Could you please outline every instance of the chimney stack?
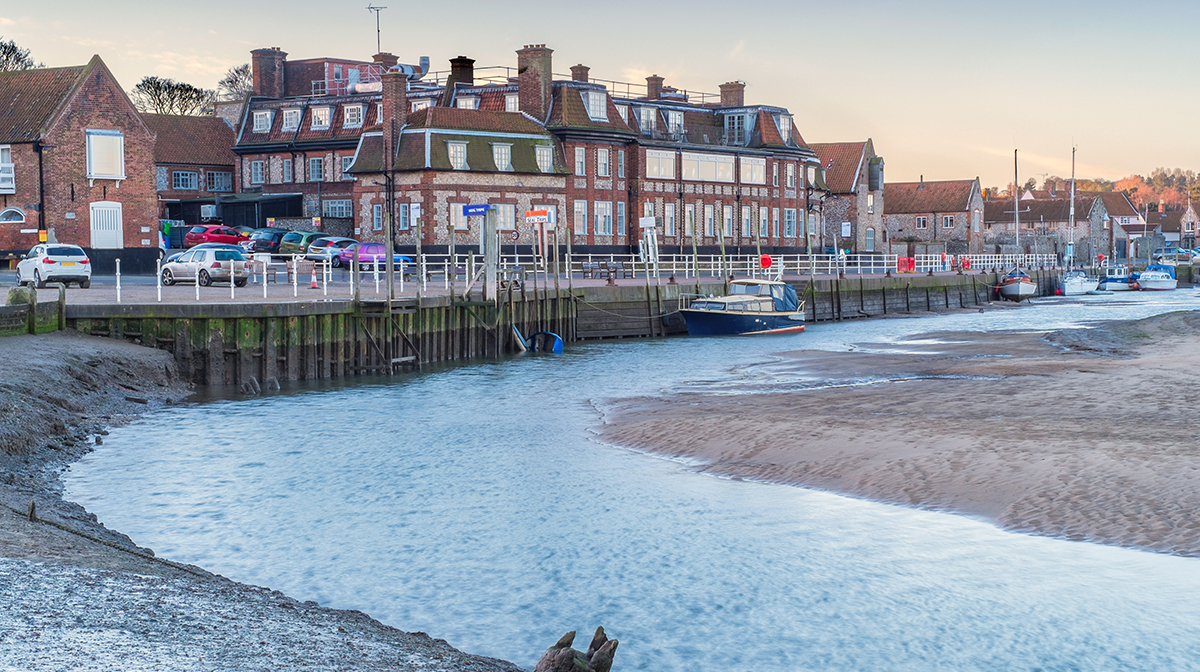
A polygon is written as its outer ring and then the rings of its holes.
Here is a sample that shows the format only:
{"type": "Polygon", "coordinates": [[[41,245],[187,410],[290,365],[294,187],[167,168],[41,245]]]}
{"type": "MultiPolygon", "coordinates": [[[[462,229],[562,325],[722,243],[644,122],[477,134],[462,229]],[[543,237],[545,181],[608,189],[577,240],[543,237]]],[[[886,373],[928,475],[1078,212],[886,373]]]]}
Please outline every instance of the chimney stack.
{"type": "Polygon", "coordinates": [[[583,82],[585,83],[589,81],[589,75],[590,67],[580,64],[570,67],[573,82],[574,81],[583,82]]]}
{"type": "Polygon", "coordinates": [[[451,72],[447,79],[440,106],[449,107],[454,99],[457,84],[474,85],[473,68],[474,60],[461,55],[450,60],[451,72]]]}
{"type": "Polygon", "coordinates": [[[664,78],[663,78],[655,74],[646,78],[647,86],[647,100],[660,100],[663,87],[664,78]]]}
{"type": "Polygon", "coordinates": [[[720,85],[721,107],[740,107],[744,106],[744,91],[746,83],[738,81],[724,83],[720,85]]]}
{"type": "Polygon", "coordinates": [[[252,79],[253,95],[274,98],[282,98],[284,94],[284,65],[287,54],[276,47],[252,50],[252,79]]]}
{"type": "Polygon", "coordinates": [[[381,52],[376,54],[372,57],[374,62],[380,64],[385,71],[398,64],[398,58],[396,55],[386,52],[381,52]]]}
{"type": "Polygon", "coordinates": [[[918,187],[918,191],[919,191],[923,190],[924,186],[923,181],[923,175],[924,174],[920,175],[920,179],[918,187]]]}
{"type": "Polygon", "coordinates": [[[390,171],[395,154],[401,128],[406,124],[408,111],[407,90],[408,80],[405,74],[395,71],[388,71],[382,74],[382,112],[384,148],[383,166],[390,171]]]}
{"type": "Polygon", "coordinates": [[[552,49],[547,48],[544,44],[528,45],[516,52],[518,57],[518,75],[519,109],[535,119],[544,122],[549,111],[552,92],[552,49]]]}

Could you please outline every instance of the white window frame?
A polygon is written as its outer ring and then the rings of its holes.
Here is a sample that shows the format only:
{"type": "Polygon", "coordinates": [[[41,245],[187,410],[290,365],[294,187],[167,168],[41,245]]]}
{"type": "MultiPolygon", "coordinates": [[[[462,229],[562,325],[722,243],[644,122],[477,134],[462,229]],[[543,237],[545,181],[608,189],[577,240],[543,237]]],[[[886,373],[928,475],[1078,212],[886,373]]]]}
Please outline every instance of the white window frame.
{"type": "Polygon", "coordinates": [[[293,181],[294,160],[292,156],[283,156],[281,162],[281,181],[285,183],[289,183],[293,181]]]}
{"type": "Polygon", "coordinates": [[[582,94],[584,104],[589,118],[595,121],[599,121],[608,122],[607,99],[607,93],[600,91],[583,91],[582,94]]]}
{"type": "Polygon", "coordinates": [[[330,128],[332,113],[332,108],[325,106],[320,107],[314,107],[310,109],[312,113],[310,127],[311,130],[325,130],[330,128]]]}
{"type": "Polygon", "coordinates": [[[741,157],[740,162],[740,182],[748,184],[766,184],[766,159],[755,157],[741,157]]]}
{"type": "Polygon", "coordinates": [[[596,235],[612,235],[613,231],[613,210],[611,201],[597,201],[594,203],[595,215],[595,231],[596,235]]]}
{"type": "Polygon", "coordinates": [[[707,237],[715,237],[715,208],[713,204],[704,204],[703,208],[704,222],[704,235],[707,237]]]}
{"type": "Polygon", "coordinates": [[[616,104],[615,107],[620,118],[622,122],[628,123],[629,115],[629,105],[616,104]]]}
{"type": "Polygon", "coordinates": [[[625,201],[616,201],[617,235],[626,235],[627,219],[627,205],[625,201]]]}
{"type": "Polygon", "coordinates": [[[788,163],[786,166],[785,175],[786,182],[785,183],[786,188],[796,188],[796,168],[795,164],[788,163]]]}
{"type": "Polygon", "coordinates": [[[353,201],[350,199],[332,199],[328,200],[323,200],[321,206],[322,217],[337,218],[345,218],[352,217],[353,213],[353,201]]]}
{"type": "Polygon", "coordinates": [[[740,145],[746,143],[747,133],[747,120],[745,114],[725,114],[725,135],[726,143],[740,145]]]}
{"type": "Polygon", "coordinates": [[[653,107],[640,107],[639,110],[639,123],[642,133],[649,133],[655,131],[657,127],[657,109],[653,107]]]}
{"type": "Polygon", "coordinates": [[[12,159],[11,145],[0,145],[0,193],[9,194],[15,193],[15,164],[12,159]]]}
{"type": "Polygon", "coordinates": [[[784,144],[788,144],[790,140],[792,125],[792,119],[791,115],[782,114],[777,117],[777,126],[784,144]]]}
{"type": "Polygon", "coordinates": [[[874,194],[868,193],[867,196],[867,214],[874,214],[874,194]]]}
{"type": "Polygon", "coordinates": [[[675,179],[676,159],[676,152],[672,151],[646,150],[646,162],[645,173],[647,178],[670,179],[675,179]]]}
{"type": "Polygon", "coordinates": [[[576,235],[587,235],[588,231],[588,202],[585,200],[575,200],[573,203],[573,230],[576,235]]]}
{"type": "Polygon", "coordinates": [[[346,181],[352,181],[356,178],[347,172],[353,165],[354,161],[354,156],[340,156],[341,180],[346,181]]]}
{"type": "Polygon", "coordinates": [[[10,207],[0,208],[0,224],[21,224],[27,222],[27,217],[24,211],[18,207],[12,206],[10,207]],[[10,219],[5,218],[10,214],[14,216],[10,219]]]}
{"type": "Polygon", "coordinates": [[[496,214],[496,220],[497,230],[516,230],[516,208],[515,204],[493,204],[496,214]]]}
{"type": "Polygon", "coordinates": [[[511,158],[512,148],[512,144],[496,143],[492,143],[492,154],[497,170],[505,172],[510,172],[513,170],[511,158]]]}
{"type": "Polygon", "coordinates": [[[611,177],[611,173],[610,150],[606,148],[596,148],[597,173],[597,177],[606,178],[611,177]]]}
{"type": "Polygon", "coordinates": [[[452,169],[457,170],[470,170],[467,155],[467,142],[455,142],[447,141],[447,148],[448,157],[452,169]],[[456,160],[456,154],[460,154],[460,160],[456,160]]]}
{"type": "Polygon", "coordinates": [[[111,179],[119,181],[126,179],[125,170],[124,143],[124,136],[121,131],[102,129],[86,129],[87,151],[87,178],[90,184],[93,179],[111,179]],[[97,172],[97,166],[95,166],[96,150],[104,144],[115,142],[116,146],[115,150],[119,157],[119,167],[115,173],[107,173],[97,172]]]}
{"type": "Polygon", "coordinates": [[[253,132],[258,133],[269,132],[272,124],[272,111],[255,111],[253,114],[253,132]]]}
{"type": "Polygon", "coordinates": [[[682,111],[672,110],[666,111],[667,119],[667,127],[668,133],[674,136],[682,134],[684,130],[684,116],[682,111]]]}
{"type": "Polygon", "coordinates": [[[575,163],[575,170],[574,174],[577,176],[586,176],[586,147],[574,147],[575,163]]]}
{"type": "Polygon", "coordinates": [[[505,95],[505,111],[508,112],[518,113],[520,111],[519,98],[519,94],[510,93],[505,95]]]}
{"type": "Polygon", "coordinates": [[[914,229],[928,229],[928,221],[927,217],[923,216],[917,216],[914,220],[914,229]]]}
{"type": "Polygon", "coordinates": [[[325,181],[324,170],[324,157],[307,157],[307,177],[309,182],[321,182],[325,181]]]}
{"type": "Polygon", "coordinates": [[[297,108],[291,109],[284,109],[283,113],[281,131],[286,132],[290,132],[298,130],[301,124],[302,110],[297,108]]]}
{"type": "Polygon", "coordinates": [[[477,110],[479,107],[479,97],[471,95],[465,95],[455,97],[455,107],[459,109],[477,110]]]}
{"type": "MultiPolygon", "coordinates": [[[[410,111],[414,113],[432,106],[432,100],[427,98],[417,99],[410,102],[410,111]]],[[[380,106],[380,116],[382,116],[382,106],[380,106]]]]}
{"type": "Polygon", "coordinates": [[[685,203],[684,216],[685,220],[684,227],[684,234],[688,236],[694,237],[695,233],[695,221],[696,208],[694,203],[685,203]]]}
{"type": "Polygon", "coordinates": [[[772,186],[777,187],[779,186],[779,161],[772,161],[772,186]]]}
{"type": "Polygon", "coordinates": [[[463,214],[463,207],[468,203],[456,202],[452,202],[448,204],[450,213],[449,220],[450,227],[456,231],[463,231],[468,230],[469,226],[468,218],[463,214]]]}
{"type": "Polygon", "coordinates": [[[780,237],[780,208],[773,208],[771,213],[772,219],[773,237],[778,238],[780,237]]]}
{"type": "Polygon", "coordinates": [[[228,171],[207,171],[206,176],[206,185],[207,191],[214,192],[228,192],[232,191],[232,173],[228,171]]]}
{"type": "Polygon", "coordinates": [[[734,183],[735,158],[731,155],[704,154],[685,152],[681,152],[682,169],[682,180],[734,183]]]}
{"type": "Polygon", "coordinates": [[[618,178],[625,178],[625,158],[626,154],[625,150],[617,150],[617,161],[616,170],[618,178]]]}
{"type": "Polygon", "coordinates": [[[189,191],[199,191],[199,173],[196,171],[172,171],[172,190],[189,191]]]}
{"type": "Polygon", "coordinates": [[[943,215],[941,219],[942,219],[942,229],[953,229],[955,226],[955,215],[943,215]]]}
{"type": "Polygon", "coordinates": [[[372,204],[372,231],[383,231],[383,204],[379,203],[372,204]]]}
{"type": "Polygon", "coordinates": [[[266,171],[265,170],[265,160],[252,160],[250,163],[250,184],[255,185],[260,184],[264,184],[266,171]]]}
{"type": "Polygon", "coordinates": [[[797,226],[798,222],[797,217],[797,210],[794,208],[786,208],[783,210],[784,222],[783,234],[785,239],[797,238],[797,226]]]}
{"type": "Polygon", "coordinates": [[[752,207],[747,205],[741,207],[740,217],[741,221],[740,224],[741,236],[744,238],[749,238],[753,235],[752,224],[752,207]]]}
{"type": "Polygon", "coordinates": [[[343,128],[362,128],[365,117],[365,106],[361,104],[349,104],[344,106],[344,111],[343,128]]]}
{"type": "Polygon", "coordinates": [[[722,210],[723,223],[722,228],[722,235],[726,238],[733,238],[734,216],[734,207],[731,205],[723,205],[722,210]]]}
{"type": "Polygon", "coordinates": [[[666,202],[664,205],[664,232],[666,236],[672,237],[676,236],[676,204],[673,202],[666,202]]]}
{"type": "Polygon", "coordinates": [[[539,168],[543,173],[553,172],[554,168],[553,154],[554,148],[548,145],[535,145],[535,157],[539,168]]]}
{"type": "Polygon", "coordinates": [[[758,216],[759,234],[760,238],[770,238],[770,230],[769,209],[766,207],[760,207],[758,211],[758,216]]]}

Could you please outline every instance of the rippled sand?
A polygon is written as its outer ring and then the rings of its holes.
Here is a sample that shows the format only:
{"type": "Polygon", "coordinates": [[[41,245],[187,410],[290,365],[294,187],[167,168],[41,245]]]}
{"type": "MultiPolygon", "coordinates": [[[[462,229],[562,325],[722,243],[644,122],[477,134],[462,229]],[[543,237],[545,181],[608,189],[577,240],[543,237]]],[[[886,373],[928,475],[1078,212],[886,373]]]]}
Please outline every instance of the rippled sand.
{"type": "Polygon", "coordinates": [[[667,397],[622,399],[601,404],[605,421],[599,432],[604,441],[700,462],[702,472],[815,487],[866,498],[981,516],[1011,530],[1196,556],[1200,549],[1200,421],[1195,392],[1200,372],[1200,313],[1177,313],[1134,322],[1112,322],[1098,329],[1045,334],[977,333],[934,334],[915,344],[888,345],[886,353],[788,352],[780,372],[814,381],[744,394],[686,393],[667,397]]]}

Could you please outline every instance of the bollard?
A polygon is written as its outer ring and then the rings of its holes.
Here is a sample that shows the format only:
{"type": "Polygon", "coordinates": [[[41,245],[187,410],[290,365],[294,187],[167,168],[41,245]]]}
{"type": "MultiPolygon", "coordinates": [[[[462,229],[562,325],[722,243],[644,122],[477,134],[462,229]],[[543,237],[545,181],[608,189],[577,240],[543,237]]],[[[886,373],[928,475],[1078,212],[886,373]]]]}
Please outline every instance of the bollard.
{"type": "Polygon", "coordinates": [[[298,296],[298,265],[296,259],[296,255],[293,255],[291,272],[294,296],[294,298],[298,296]]]}
{"type": "Polygon", "coordinates": [[[162,260],[160,259],[156,261],[156,277],[157,301],[162,302],[162,277],[161,268],[162,260]]]}
{"type": "Polygon", "coordinates": [[[268,279],[267,270],[267,263],[265,260],[263,263],[262,276],[263,298],[266,299],[267,297],[267,277],[268,279]]]}
{"type": "Polygon", "coordinates": [[[195,297],[198,302],[200,298],[200,292],[199,273],[200,271],[199,266],[197,266],[194,285],[195,287],[195,297]]]}
{"type": "Polygon", "coordinates": [[[322,267],[323,295],[328,297],[328,288],[329,276],[331,273],[330,261],[326,261],[322,267]]]}
{"type": "Polygon", "coordinates": [[[120,259],[118,258],[115,260],[116,268],[115,276],[116,280],[116,300],[119,304],[121,301],[121,284],[120,280],[121,276],[120,267],[120,259]]]}
{"type": "Polygon", "coordinates": [[[235,279],[235,273],[236,261],[231,259],[230,262],[230,295],[231,301],[235,299],[235,288],[236,284],[235,279]]]}
{"type": "Polygon", "coordinates": [[[380,292],[379,260],[377,255],[373,257],[373,272],[375,287],[375,293],[378,295],[380,292]]]}

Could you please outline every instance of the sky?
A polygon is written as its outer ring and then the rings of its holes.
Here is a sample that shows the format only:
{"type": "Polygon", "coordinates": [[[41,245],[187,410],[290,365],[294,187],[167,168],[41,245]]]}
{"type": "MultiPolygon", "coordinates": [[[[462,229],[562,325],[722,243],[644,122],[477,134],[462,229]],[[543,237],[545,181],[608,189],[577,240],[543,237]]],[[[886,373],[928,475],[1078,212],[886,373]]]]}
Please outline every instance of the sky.
{"type": "MultiPolygon", "coordinates": [[[[786,106],[807,142],[873,141],[889,182],[981,178],[982,186],[1004,186],[1013,180],[1013,149],[1020,150],[1020,179],[1070,176],[1072,146],[1076,147],[1078,177],[1116,179],[1161,167],[1200,170],[1200,85],[1196,60],[1200,6],[1196,0],[989,2],[974,1],[764,0],[754,3],[612,0],[602,3],[567,0],[509,3],[475,0],[421,3],[373,0],[379,6],[382,46],[408,64],[429,55],[434,70],[448,70],[448,60],[460,54],[476,59],[476,66],[515,65],[515,51],[526,44],[544,43],[554,50],[554,72],[567,73],[573,63],[587,64],[595,78],[643,83],[647,74],[659,74],[677,88],[716,93],[721,82],[746,81],[746,103],[786,106]]],[[[127,90],[149,74],[212,88],[229,67],[248,62],[250,49],[277,45],[294,58],[329,56],[367,60],[376,52],[375,15],[364,0],[151,2],[143,1],[24,3],[0,3],[0,36],[32,50],[32,57],[50,66],[79,65],[98,53],[127,90]]]]}

